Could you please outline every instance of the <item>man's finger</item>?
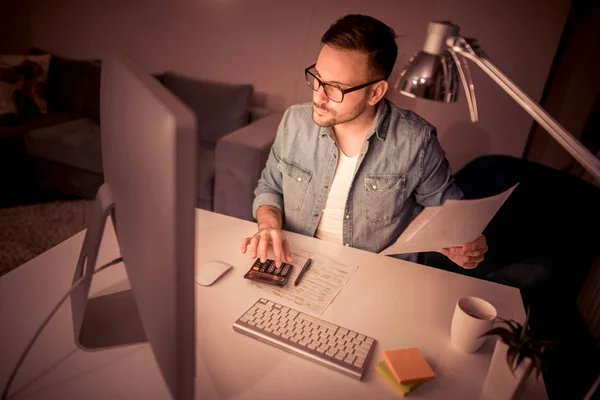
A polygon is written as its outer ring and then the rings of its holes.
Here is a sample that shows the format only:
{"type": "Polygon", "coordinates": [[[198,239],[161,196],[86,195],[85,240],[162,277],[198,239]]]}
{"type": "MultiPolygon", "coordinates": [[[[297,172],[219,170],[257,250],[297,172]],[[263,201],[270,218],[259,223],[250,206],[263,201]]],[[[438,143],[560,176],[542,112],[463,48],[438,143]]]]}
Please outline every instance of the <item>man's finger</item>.
{"type": "Polygon", "coordinates": [[[250,243],[250,254],[253,259],[257,257],[257,249],[259,244],[260,238],[260,236],[259,235],[255,235],[251,238],[250,243]]]}
{"type": "Polygon", "coordinates": [[[273,249],[274,257],[275,264],[277,268],[281,267],[282,259],[282,255],[283,251],[282,246],[282,237],[277,233],[272,233],[271,236],[272,245],[273,249]]]}
{"type": "Polygon", "coordinates": [[[477,267],[478,265],[479,264],[474,262],[472,263],[466,263],[460,266],[463,268],[466,269],[473,269],[477,267]]]}
{"type": "Polygon", "coordinates": [[[477,239],[471,242],[464,244],[462,247],[465,252],[474,251],[478,249],[482,248],[486,246],[486,239],[484,235],[480,235],[477,239]]]}
{"type": "Polygon", "coordinates": [[[241,247],[241,253],[244,254],[246,253],[248,245],[251,239],[252,238],[245,238],[242,240],[241,247]]]}
{"type": "Polygon", "coordinates": [[[283,240],[283,253],[285,258],[288,263],[292,263],[293,262],[291,254],[291,251],[289,243],[285,237],[284,235],[283,240]]]}
{"type": "Polygon", "coordinates": [[[485,249],[487,252],[487,245],[484,244],[482,247],[473,247],[473,244],[466,244],[462,246],[457,246],[450,248],[450,254],[453,255],[453,254],[458,255],[467,255],[472,253],[477,254],[479,254],[481,250],[485,249]]]}
{"type": "Polygon", "coordinates": [[[464,253],[464,255],[471,256],[480,256],[484,254],[488,251],[488,246],[484,246],[486,247],[481,248],[471,251],[464,253]]]}
{"type": "Polygon", "coordinates": [[[265,263],[267,260],[267,250],[270,236],[267,234],[263,234],[265,235],[256,235],[261,237],[258,246],[258,252],[260,259],[261,263],[265,263]]]}
{"type": "Polygon", "coordinates": [[[459,255],[455,255],[451,257],[450,257],[452,261],[459,265],[464,266],[465,264],[474,263],[478,263],[482,261],[483,261],[484,257],[483,255],[475,256],[459,255]]]}

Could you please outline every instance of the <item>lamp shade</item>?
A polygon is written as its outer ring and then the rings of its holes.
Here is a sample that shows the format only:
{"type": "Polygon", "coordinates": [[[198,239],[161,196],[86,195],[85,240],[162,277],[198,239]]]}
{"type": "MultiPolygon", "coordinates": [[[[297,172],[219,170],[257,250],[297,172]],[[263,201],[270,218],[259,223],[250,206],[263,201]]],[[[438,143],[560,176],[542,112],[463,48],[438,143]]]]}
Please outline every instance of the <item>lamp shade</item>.
{"type": "Polygon", "coordinates": [[[446,49],[445,42],[448,37],[458,36],[459,27],[448,22],[430,22],[427,37],[422,50],[410,59],[401,72],[396,88],[401,93],[410,97],[418,97],[448,103],[457,101],[459,86],[459,75],[456,64],[450,53],[446,49]]]}

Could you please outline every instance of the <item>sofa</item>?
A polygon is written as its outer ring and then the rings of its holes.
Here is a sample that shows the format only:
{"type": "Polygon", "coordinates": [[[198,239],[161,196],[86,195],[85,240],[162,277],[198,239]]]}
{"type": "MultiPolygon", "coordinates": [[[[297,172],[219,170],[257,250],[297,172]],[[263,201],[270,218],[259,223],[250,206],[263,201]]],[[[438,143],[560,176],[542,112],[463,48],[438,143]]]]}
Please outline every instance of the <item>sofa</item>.
{"type": "MultiPolygon", "coordinates": [[[[43,79],[43,92],[46,103],[45,108],[17,101],[17,115],[0,116],[0,183],[6,192],[24,190],[29,184],[54,190],[73,196],[92,199],[103,182],[100,134],[100,86],[101,60],[74,60],[51,54],[39,49],[32,49],[28,57],[34,61],[47,60],[47,74],[43,79]]],[[[253,90],[252,85],[215,82],[192,78],[169,70],[153,76],[186,104],[196,114],[198,125],[198,188],[196,200],[196,207],[252,221],[251,208],[254,189],[266,160],[282,114],[252,106],[253,90]]],[[[25,73],[25,81],[35,79],[25,73]]]]}

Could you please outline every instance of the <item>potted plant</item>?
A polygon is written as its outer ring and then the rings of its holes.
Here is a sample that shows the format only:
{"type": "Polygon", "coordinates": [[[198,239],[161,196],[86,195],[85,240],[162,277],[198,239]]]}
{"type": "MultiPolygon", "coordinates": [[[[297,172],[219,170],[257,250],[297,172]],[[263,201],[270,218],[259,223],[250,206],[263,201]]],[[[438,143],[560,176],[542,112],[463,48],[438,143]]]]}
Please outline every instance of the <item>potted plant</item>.
{"type": "Polygon", "coordinates": [[[514,320],[507,320],[499,317],[495,318],[503,326],[495,326],[481,336],[494,336],[498,337],[482,393],[482,398],[489,399],[515,399],[523,391],[531,373],[535,370],[537,380],[545,367],[544,359],[547,351],[553,349],[553,343],[546,340],[541,340],[529,327],[530,309],[528,308],[526,318],[523,325],[514,320]]]}

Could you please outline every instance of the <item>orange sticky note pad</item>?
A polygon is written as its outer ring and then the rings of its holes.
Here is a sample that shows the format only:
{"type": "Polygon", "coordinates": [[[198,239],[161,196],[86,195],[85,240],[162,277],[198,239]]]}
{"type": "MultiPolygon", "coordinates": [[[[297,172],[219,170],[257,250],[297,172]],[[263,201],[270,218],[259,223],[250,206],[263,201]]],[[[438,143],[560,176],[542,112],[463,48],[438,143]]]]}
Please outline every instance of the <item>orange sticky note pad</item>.
{"type": "Polygon", "coordinates": [[[406,349],[389,350],[383,352],[384,358],[388,368],[399,384],[405,384],[421,380],[424,381],[435,379],[435,373],[425,359],[418,348],[408,348],[406,349]]]}

